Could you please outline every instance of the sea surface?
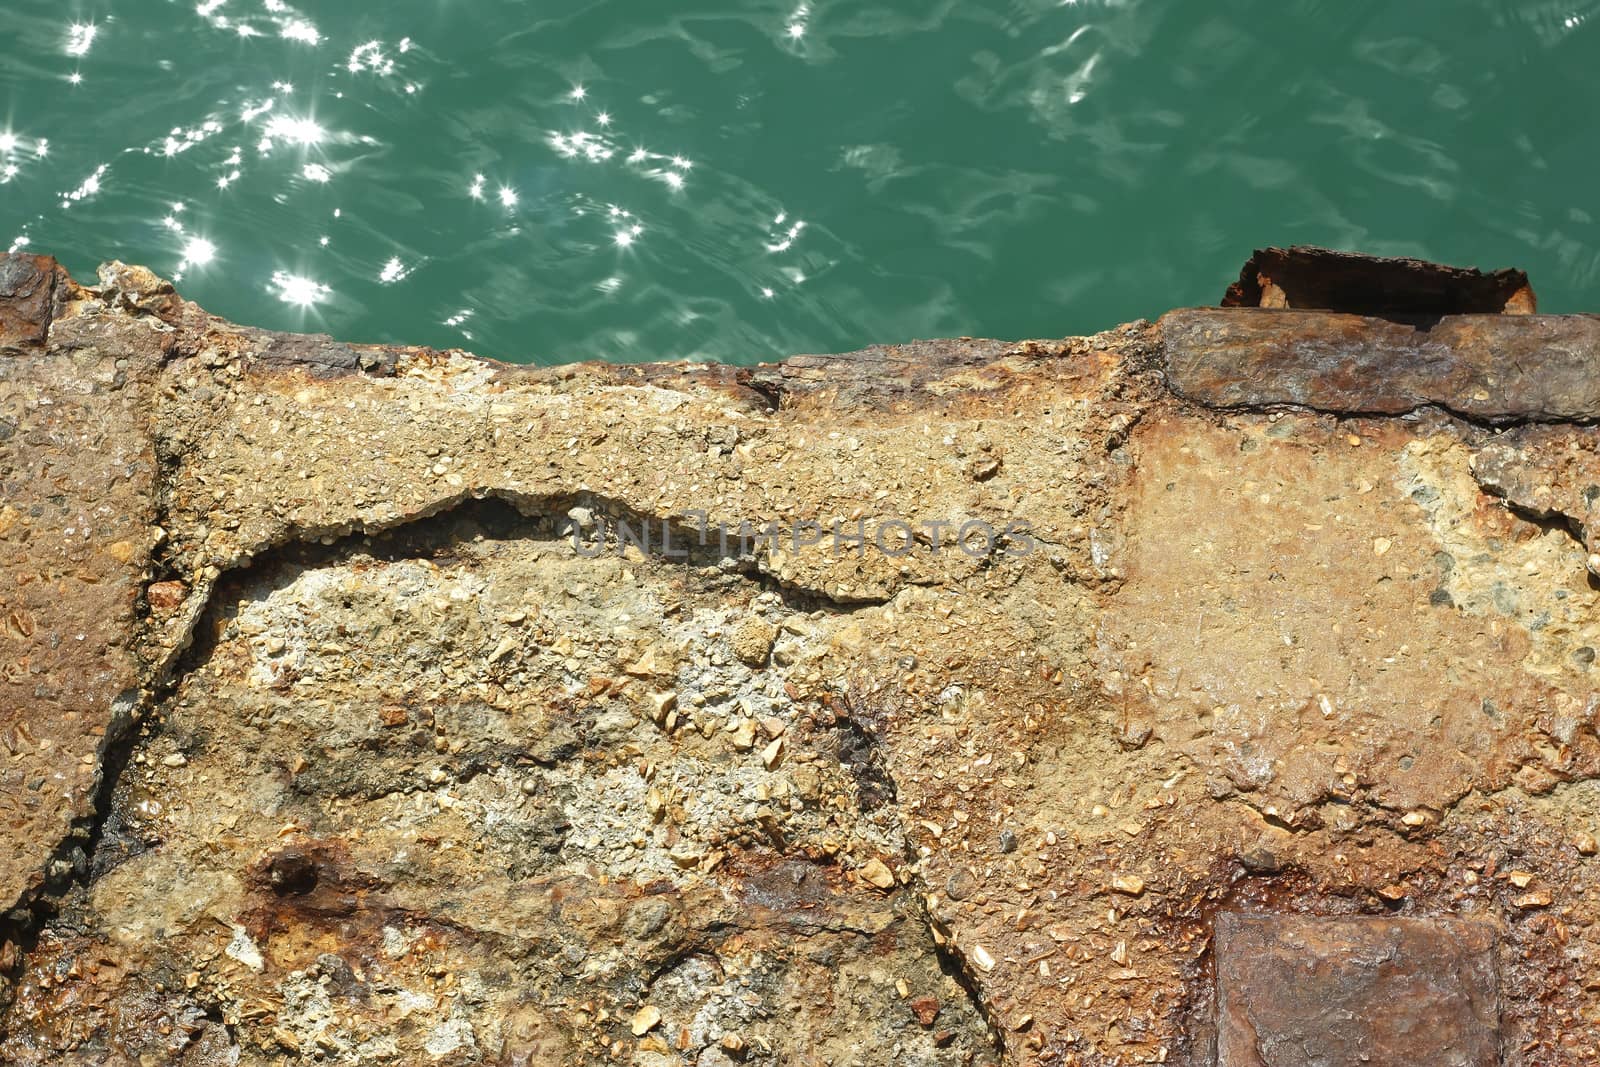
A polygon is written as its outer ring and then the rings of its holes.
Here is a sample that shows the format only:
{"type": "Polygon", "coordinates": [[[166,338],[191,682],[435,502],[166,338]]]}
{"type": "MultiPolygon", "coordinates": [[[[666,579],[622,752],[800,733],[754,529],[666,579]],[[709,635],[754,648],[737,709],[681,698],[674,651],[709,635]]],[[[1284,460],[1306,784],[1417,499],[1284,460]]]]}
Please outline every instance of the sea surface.
{"type": "Polygon", "coordinates": [[[1544,311],[1600,310],[1600,3],[1595,0],[1223,0],[722,0],[4,0],[0,18],[0,247],[54,254],[82,279],[109,258],[146,264],[210,310],[245,324],[329,333],[344,340],[426,344],[532,363],[689,358],[744,362],[934,336],[1051,337],[1090,332],[1179,305],[1214,303],[1254,246],[1302,242],[1530,271],[1544,311]]]}

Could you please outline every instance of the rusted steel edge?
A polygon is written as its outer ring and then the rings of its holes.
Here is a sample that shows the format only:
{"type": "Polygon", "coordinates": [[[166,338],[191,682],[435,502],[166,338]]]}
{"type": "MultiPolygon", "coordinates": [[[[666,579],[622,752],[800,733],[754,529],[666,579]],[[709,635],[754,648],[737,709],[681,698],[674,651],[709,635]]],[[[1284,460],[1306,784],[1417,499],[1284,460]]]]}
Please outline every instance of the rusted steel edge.
{"type": "MultiPolygon", "coordinates": [[[[1157,362],[1169,390],[1187,401],[1219,410],[1297,407],[1338,414],[1395,416],[1431,406],[1486,425],[1600,422],[1600,318],[1592,316],[1513,315],[1373,316],[1328,311],[1260,308],[1199,308],[1171,311],[1156,324],[1157,362]]],[[[766,406],[816,375],[903,392],[933,372],[1003,358],[1014,346],[966,339],[877,348],[825,360],[806,356],[763,367],[640,365],[588,369],[603,376],[657,383],[669,378],[727,392],[766,406]]],[[[391,375],[399,356],[423,354],[426,350],[345,344],[323,337],[280,334],[224,324],[174,296],[170,285],[141,270],[114,263],[101,271],[106,290],[131,307],[181,322],[199,343],[225,343],[262,369],[300,367],[318,378],[346,374],[391,375]]],[[[84,291],[48,256],[0,255],[0,352],[41,349],[58,305],[84,291]]],[[[572,368],[528,368],[486,360],[500,375],[564,376],[580,372],[572,368]]]]}
{"type": "Polygon", "coordinates": [[[58,294],[66,277],[65,272],[52,257],[6,253],[0,255],[0,356],[44,348],[50,324],[57,310],[58,294]]]}
{"type": "Polygon", "coordinates": [[[1537,312],[1537,299],[1526,273],[1516,269],[1485,270],[1452,266],[1413,258],[1383,257],[1310,246],[1256,249],[1224,296],[1221,306],[1283,308],[1338,311],[1368,315],[1413,314],[1447,315],[1470,314],[1532,314],[1537,312]]]}
{"type": "Polygon", "coordinates": [[[1527,423],[1588,423],[1600,420],[1600,318],[1586,315],[1462,315],[1384,318],[1334,312],[1269,309],[1196,308],[1170,312],[1158,321],[1160,364],[1168,389],[1181,398],[1211,408],[1231,410],[1295,407],[1336,414],[1395,416],[1432,406],[1467,420],[1497,426],[1527,423]]]}

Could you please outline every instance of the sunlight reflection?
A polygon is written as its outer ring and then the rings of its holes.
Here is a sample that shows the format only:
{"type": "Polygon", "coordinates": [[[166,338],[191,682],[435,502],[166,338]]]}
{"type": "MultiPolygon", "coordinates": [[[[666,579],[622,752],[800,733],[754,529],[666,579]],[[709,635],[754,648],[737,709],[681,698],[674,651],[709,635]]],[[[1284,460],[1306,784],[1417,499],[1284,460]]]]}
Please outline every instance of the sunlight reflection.
{"type": "Polygon", "coordinates": [[[802,3],[794,11],[786,27],[786,36],[793,41],[800,41],[805,35],[807,30],[806,19],[810,13],[808,5],[802,3]]]}
{"type": "Polygon", "coordinates": [[[161,153],[168,158],[182,153],[220,132],[223,128],[221,124],[213,120],[191,129],[175,127],[164,138],[161,144],[161,153]]]}
{"type": "Polygon", "coordinates": [[[332,293],[331,288],[310,278],[278,270],[272,276],[271,280],[279,299],[287,303],[302,307],[308,307],[321,301],[332,293]]]}
{"type": "Polygon", "coordinates": [[[191,266],[204,266],[212,262],[216,254],[216,246],[209,240],[199,237],[193,237],[188,240],[183,249],[183,258],[179,268],[191,266]]]}
{"type": "Polygon", "coordinates": [[[549,138],[551,144],[559,154],[567,158],[582,156],[591,162],[598,162],[610,159],[615,153],[615,148],[603,139],[584,131],[580,131],[567,135],[552,133],[549,138]]]}
{"type": "Polygon", "coordinates": [[[359,73],[365,70],[378,73],[381,77],[393,74],[395,62],[383,53],[383,42],[376,40],[371,40],[353,49],[345,68],[352,73],[359,73]]]}
{"type": "Polygon", "coordinates": [[[379,274],[378,279],[380,283],[389,284],[402,280],[409,272],[399,257],[391,257],[384,265],[379,274]]]}
{"type": "Polygon", "coordinates": [[[101,180],[109,169],[107,164],[100,164],[91,175],[84,180],[78,188],[64,195],[61,204],[62,208],[69,208],[71,204],[97,194],[101,188],[101,180]]]}
{"type": "Polygon", "coordinates": [[[315,26],[303,19],[297,19],[286,20],[279,28],[279,36],[284,39],[314,45],[320,43],[321,35],[315,26]]]}
{"type": "Polygon", "coordinates": [[[77,56],[83,56],[88,52],[98,31],[97,27],[92,23],[75,23],[70,26],[66,51],[68,55],[77,56]]]}
{"type": "MultiPolygon", "coordinates": [[[[676,192],[685,187],[685,173],[694,165],[689,159],[677,154],[669,156],[652,152],[642,145],[635,144],[631,149],[624,149],[611,138],[618,120],[609,110],[599,110],[594,117],[596,131],[578,130],[570,132],[550,131],[547,135],[548,144],[563,158],[581,160],[594,164],[609,162],[625,151],[624,161],[634,167],[660,161],[661,166],[643,166],[639,176],[660,182],[676,192]]],[[[582,85],[572,87],[568,94],[570,100],[581,101],[589,95],[582,85]]],[[[582,209],[577,209],[576,214],[583,214],[582,209]]]]}
{"type": "Polygon", "coordinates": [[[779,253],[789,250],[799,236],[806,224],[798,219],[788,226],[787,230],[779,232],[778,228],[782,227],[787,218],[787,213],[781,213],[773,219],[774,231],[770,233],[766,247],[769,253],[779,253]]]}
{"type": "MultiPolygon", "coordinates": [[[[43,46],[55,67],[43,77],[65,77],[77,66],[96,75],[96,96],[130,63],[158,67],[189,110],[149,123],[130,124],[99,165],[58,133],[55,160],[39,166],[48,144],[30,135],[45,118],[18,110],[16,131],[0,123],[0,198],[39,195],[39,243],[48,240],[46,218],[89,198],[71,213],[83,225],[124,218],[150,254],[174,274],[219,282],[238,271],[259,306],[310,308],[313,316],[358,313],[373,284],[413,290],[408,277],[433,261],[407,239],[406,226],[441,215],[441,232],[461,231],[462,244],[538,233],[534,259],[574,267],[558,281],[594,301],[625,288],[641,305],[665,291],[645,270],[705,254],[695,228],[712,225],[689,211],[745,179],[724,171],[720,138],[697,133],[669,92],[642,95],[591,64],[562,75],[546,64],[514,99],[490,103],[515,108],[515,121],[458,122],[415,106],[457,91],[446,65],[461,60],[464,41],[424,23],[419,44],[363,16],[347,21],[344,10],[295,0],[187,0],[157,5],[208,51],[212,82],[199,80],[201,57],[163,40],[149,24],[135,24],[113,3],[68,5],[45,24],[43,46]],[[393,165],[419,181],[402,196],[364,195],[363,181],[393,179],[393,165]],[[352,219],[335,228],[330,193],[353,200],[352,219]],[[465,191],[451,163],[461,167],[481,163],[497,173],[469,172],[465,191]],[[108,173],[118,150],[145,156],[108,173]],[[115,57],[115,70],[89,69],[89,55],[101,64],[115,57]],[[398,217],[407,202],[417,205],[416,219],[398,217]],[[330,249],[337,228],[342,248],[330,249]]],[[[766,47],[784,49],[781,34],[804,42],[795,52],[818,46],[828,27],[808,28],[820,10],[789,0],[767,12],[766,47]]],[[[732,300],[772,299],[804,279],[784,255],[735,280],[732,300]]],[[[412,308],[434,330],[441,310],[451,331],[494,333],[501,317],[486,306],[484,321],[443,303],[412,308]]],[[[769,212],[747,210],[752,196],[717,238],[746,260],[769,212]]],[[[768,251],[790,250],[805,223],[785,224],[769,233],[768,251]]],[[[31,210],[14,216],[15,246],[29,243],[31,210]]],[[[89,97],[66,95],[81,107],[94,107],[89,97]]],[[[466,95],[444,101],[470,110],[466,95]]],[[[476,299],[463,291],[443,301],[476,299]]]]}
{"type": "Polygon", "coordinates": [[[473,340],[473,333],[461,327],[473,314],[473,310],[468,308],[460,310],[443,321],[442,326],[458,329],[464,339],[473,340]]]}
{"type": "Polygon", "coordinates": [[[325,129],[310,118],[298,118],[285,115],[277,115],[268,121],[264,131],[263,150],[270,148],[272,139],[281,139],[303,146],[311,146],[321,143],[327,135],[325,129]]]}

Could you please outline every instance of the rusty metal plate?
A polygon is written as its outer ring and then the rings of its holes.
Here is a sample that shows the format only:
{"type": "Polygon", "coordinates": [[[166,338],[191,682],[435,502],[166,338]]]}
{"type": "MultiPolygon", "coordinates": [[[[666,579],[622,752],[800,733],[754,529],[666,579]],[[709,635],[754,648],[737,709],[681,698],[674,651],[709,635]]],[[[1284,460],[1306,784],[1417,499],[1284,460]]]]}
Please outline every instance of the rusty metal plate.
{"type": "Polygon", "coordinates": [[[1441,1067],[1496,1067],[1499,1061],[1497,982],[1493,956],[1494,932],[1487,924],[1467,920],[1370,917],[1335,918],[1223,914],[1216,925],[1218,1067],[1408,1067],[1425,1064],[1441,1067]]]}
{"type": "Polygon", "coordinates": [[[36,347],[43,344],[50,319],[52,298],[58,269],[54,260],[44,256],[28,256],[12,254],[0,256],[0,351],[36,347]]]}
{"type": "Polygon", "coordinates": [[[1513,315],[1471,315],[1404,321],[1322,311],[1223,308],[1171,311],[1159,321],[1168,386],[1184,398],[1215,408],[1255,408],[1290,405],[1343,414],[1398,414],[1433,405],[1472,419],[1496,423],[1569,420],[1590,421],[1600,416],[1600,319],[1583,316],[1513,315]]]}

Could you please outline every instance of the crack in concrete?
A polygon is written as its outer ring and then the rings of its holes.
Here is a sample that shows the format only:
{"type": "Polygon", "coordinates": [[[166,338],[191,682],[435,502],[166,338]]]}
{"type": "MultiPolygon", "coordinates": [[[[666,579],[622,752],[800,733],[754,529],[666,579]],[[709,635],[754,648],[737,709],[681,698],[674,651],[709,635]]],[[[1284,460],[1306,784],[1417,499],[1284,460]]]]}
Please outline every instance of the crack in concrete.
{"type": "MultiPolygon", "coordinates": [[[[91,812],[77,821],[45,863],[46,872],[60,871],[27,899],[16,902],[0,923],[0,944],[9,941],[19,946],[15,962],[19,969],[36,946],[40,931],[58,914],[60,902],[75,888],[86,887],[101,873],[94,862],[112,809],[112,798],[135,752],[155,735],[141,733],[136,727],[177,692],[183,681],[204,662],[205,652],[194,648],[194,637],[202,621],[214,610],[216,589],[278,566],[294,551],[305,551],[311,557],[307,566],[330,566],[374,548],[374,541],[397,540],[419,527],[438,526],[422,543],[438,545],[449,540],[451,527],[498,501],[516,512],[515,526],[561,525],[571,508],[594,503],[624,517],[620,522],[671,524],[671,518],[640,513],[617,500],[587,493],[540,497],[499,489],[468,489],[447,496],[384,525],[333,523],[318,527],[287,530],[271,542],[240,553],[237,562],[198,582],[181,607],[176,634],[160,659],[144,659],[145,687],[140,695],[129,693],[127,712],[114,717],[96,757],[99,777],[91,812]]],[[[761,568],[758,557],[692,550],[684,560],[660,560],[692,566],[714,566],[778,594],[791,609],[820,607],[844,614],[889,602],[892,598],[840,601],[820,589],[784,581],[761,568]]],[[[164,527],[169,520],[165,477],[157,488],[158,522],[164,527]]],[[[677,533],[681,543],[704,549],[708,543],[680,524],[677,533]]],[[[487,768],[488,758],[468,765],[468,774],[451,779],[465,783],[487,768]]],[[[156,561],[156,570],[168,577],[182,574],[171,562],[156,561]]],[[[147,602],[141,626],[148,634],[155,624],[147,602]]],[[[552,537],[532,539],[553,542],[568,538],[557,529],[552,537]]],[[[6,1012],[0,1009],[0,1038],[6,1034],[6,1012]]],[[[418,558],[413,554],[395,554],[390,558],[418,558]]],[[[203,561],[195,569],[208,573],[203,561]]]]}

